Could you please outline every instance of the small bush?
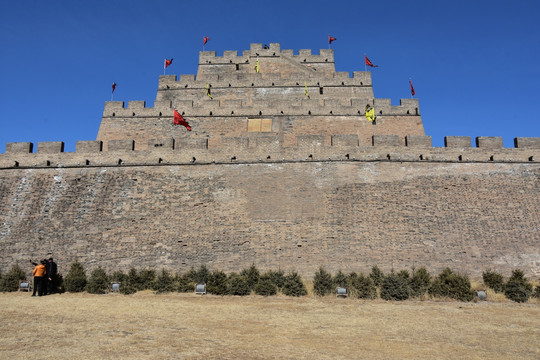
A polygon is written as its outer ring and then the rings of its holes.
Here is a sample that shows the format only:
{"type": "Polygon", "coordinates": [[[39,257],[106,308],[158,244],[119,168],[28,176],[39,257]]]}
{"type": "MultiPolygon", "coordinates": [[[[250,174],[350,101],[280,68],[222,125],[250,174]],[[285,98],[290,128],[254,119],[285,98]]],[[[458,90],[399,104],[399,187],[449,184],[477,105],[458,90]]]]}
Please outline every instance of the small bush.
{"type": "Polygon", "coordinates": [[[104,294],[108,293],[109,289],[109,278],[106,273],[104,269],[99,267],[92,271],[87,283],[86,288],[88,293],[95,294],[104,294]]]}
{"type": "Polygon", "coordinates": [[[193,292],[195,288],[195,283],[192,278],[192,274],[189,272],[179,277],[178,278],[178,291],[184,293],[193,292]]]}
{"type": "Polygon", "coordinates": [[[526,279],[522,270],[518,269],[513,271],[511,276],[507,282],[504,287],[504,293],[507,298],[513,301],[518,302],[527,302],[532,293],[533,288],[531,283],[526,279]]]}
{"type": "Polygon", "coordinates": [[[207,265],[201,265],[197,271],[192,274],[191,274],[193,281],[197,284],[207,284],[210,273],[210,270],[205,266],[207,265]]]}
{"type": "Polygon", "coordinates": [[[251,291],[252,290],[253,290],[255,285],[256,285],[259,280],[260,276],[260,272],[254,264],[253,264],[247,269],[245,269],[241,271],[240,275],[245,277],[246,280],[251,291]]]}
{"type": "Polygon", "coordinates": [[[399,276],[407,280],[410,278],[410,274],[408,270],[404,269],[400,271],[396,274],[399,276]]]}
{"type": "Polygon", "coordinates": [[[64,280],[64,284],[66,291],[71,292],[81,292],[85,290],[87,282],[86,272],[85,271],[83,265],[76,260],[75,262],[71,264],[70,269],[67,274],[64,280]]]}
{"type": "Polygon", "coordinates": [[[23,270],[19,267],[18,263],[12,266],[9,272],[2,276],[0,283],[0,291],[5,292],[11,292],[18,291],[19,285],[19,280],[26,280],[26,276],[23,270]]]}
{"type": "Polygon", "coordinates": [[[208,276],[207,291],[208,293],[218,295],[226,295],[228,292],[228,288],[227,275],[222,271],[215,270],[208,276]]]}
{"type": "Polygon", "coordinates": [[[428,291],[431,296],[438,297],[449,297],[461,301],[472,301],[474,297],[474,293],[471,287],[471,283],[467,275],[453,273],[451,269],[446,268],[434,279],[428,291]]]}
{"type": "Polygon", "coordinates": [[[533,293],[533,297],[538,298],[536,299],[540,299],[540,285],[537,285],[533,293]]]}
{"type": "Polygon", "coordinates": [[[504,279],[502,274],[496,272],[489,269],[487,270],[482,273],[482,275],[483,281],[485,285],[497,293],[503,293],[504,291],[504,279]]]}
{"type": "Polygon", "coordinates": [[[137,287],[136,285],[137,290],[150,290],[154,289],[156,280],[156,271],[152,269],[144,269],[139,272],[137,277],[138,279],[137,287]]]}
{"type": "Polygon", "coordinates": [[[153,289],[156,293],[160,294],[163,293],[174,292],[177,288],[177,286],[175,286],[174,278],[169,272],[169,271],[163,268],[161,272],[157,277],[157,278],[153,284],[153,289]]]}
{"type": "Polygon", "coordinates": [[[350,287],[350,294],[358,298],[365,299],[375,299],[377,296],[377,290],[375,284],[373,280],[370,276],[366,276],[362,274],[351,273],[349,277],[350,287]]]}
{"type": "Polygon", "coordinates": [[[303,296],[307,294],[307,290],[300,277],[296,272],[292,272],[286,276],[285,281],[283,288],[283,294],[290,296],[303,296]]]}
{"type": "Polygon", "coordinates": [[[348,280],[346,275],[340,270],[336,274],[333,279],[333,288],[342,287],[347,287],[348,284],[348,280]]]}
{"type": "Polygon", "coordinates": [[[273,271],[271,270],[262,275],[270,278],[272,282],[276,285],[278,289],[282,289],[285,279],[285,274],[283,270],[279,269],[278,271],[273,271]]]}
{"type": "Polygon", "coordinates": [[[247,281],[245,277],[240,275],[236,273],[232,273],[229,275],[228,286],[228,293],[231,295],[245,296],[250,294],[251,290],[250,289],[247,281]]]}
{"type": "Polygon", "coordinates": [[[254,287],[254,291],[257,295],[268,296],[276,295],[277,293],[277,287],[273,282],[271,278],[266,276],[260,276],[259,280],[255,286],[254,287]]]}
{"type": "Polygon", "coordinates": [[[412,277],[409,282],[410,292],[410,297],[418,297],[424,295],[427,291],[430,285],[431,280],[431,276],[425,267],[421,267],[421,268],[417,270],[413,269],[412,277]]]}
{"type": "Polygon", "coordinates": [[[381,298],[385,300],[395,300],[400,301],[408,299],[410,294],[408,277],[403,276],[402,272],[398,273],[392,273],[384,278],[381,284],[381,298]]]}
{"type": "Polygon", "coordinates": [[[327,294],[331,294],[333,291],[333,283],[331,274],[326,271],[323,267],[320,267],[318,271],[315,273],[313,283],[315,295],[323,296],[327,294]]]}
{"type": "Polygon", "coordinates": [[[369,275],[372,279],[376,287],[379,287],[381,284],[384,278],[384,273],[380,269],[378,266],[374,265],[371,270],[371,272],[369,275]]]}

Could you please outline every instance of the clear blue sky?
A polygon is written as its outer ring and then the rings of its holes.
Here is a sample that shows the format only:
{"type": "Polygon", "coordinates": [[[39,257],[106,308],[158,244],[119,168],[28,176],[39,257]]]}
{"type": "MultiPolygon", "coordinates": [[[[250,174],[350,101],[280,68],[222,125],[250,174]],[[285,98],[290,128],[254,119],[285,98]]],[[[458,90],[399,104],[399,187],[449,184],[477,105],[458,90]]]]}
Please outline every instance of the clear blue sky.
{"type": "Polygon", "coordinates": [[[333,44],[337,71],[363,71],[363,53],[380,66],[372,71],[375,97],[390,98],[393,104],[399,104],[400,98],[410,98],[408,79],[412,77],[426,133],[432,136],[434,146],[443,146],[443,136],[503,136],[505,147],[513,147],[513,137],[540,137],[540,0],[493,1],[391,1],[387,0],[323,1],[242,1],[98,0],[32,1],[3,1],[0,16],[0,152],[4,152],[6,142],[34,142],[34,150],[40,141],[65,141],[65,151],[74,151],[76,140],[94,140],[97,134],[105,101],[110,100],[112,82],[118,83],[114,100],[145,100],[148,106],[153,106],[164,57],[175,59],[166,74],[195,74],[203,36],[212,38],[205,48],[222,55],[224,50],[247,50],[251,43],[280,43],[282,49],[312,49],[314,54],[328,47],[328,34],[338,38],[333,44]]]}

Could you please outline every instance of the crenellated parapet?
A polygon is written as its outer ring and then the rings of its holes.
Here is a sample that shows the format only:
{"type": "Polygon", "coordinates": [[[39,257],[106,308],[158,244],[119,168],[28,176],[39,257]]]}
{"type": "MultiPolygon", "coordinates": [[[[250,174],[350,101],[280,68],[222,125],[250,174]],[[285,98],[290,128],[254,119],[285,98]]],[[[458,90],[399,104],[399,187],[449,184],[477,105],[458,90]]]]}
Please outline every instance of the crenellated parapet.
{"type": "MultiPolygon", "coordinates": [[[[122,101],[106,102],[103,114],[103,118],[119,117],[123,118],[152,117],[163,117],[172,116],[173,107],[177,109],[187,116],[197,117],[218,116],[226,117],[231,116],[253,117],[262,115],[269,116],[361,116],[365,116],[365,108],[367,104],[375,108],[378,116],[419,116],[418,99],[400,99],[400,105],[392,105],[389,99],[363,99],[359,98],[347,99],[304,99],[300,98],[294,101],[288,101],[265,99],[234,99],[208,100],[197,103],[193,100],[156,101],[153,107],[146,107],[144,101],[130,101],[127,105],[122,101]]],[[[304,91],[302,87],[298,92],[304,91]]]]}
{"type": "Polygon", "coordinates": [[[334,51],[330,49],[320,49],[318,55],[312,54],[311,49],[302,49],[296,54],[291,50],[280,50],[280,43],[270,43],[266,49],[261,43],[252,43],[249,50],[244,50],[240,57],[237,51],[224,51],[223,56],[217,56],[215,51],[203,51],[199,53],[199,65],[212,65],[243,64],[249,62],[254,58],[271,58],[286,57],[299,63],[312,64],[322,63],[323,64],[334,63],[334,51]]]}
{"type": "Polygon", "coordinates": [[[7,143],[5,154],[0,154],[0,169],[7,169],[42,167],[65,167],[147,165],[178,165],[240,163],[316,161],[392,161],[405,162],[504,163],[521,163],[540,164],[540,138],[514,138],[516,148],[503,148],[501,137],[477,137],[473,148],[470,137],[445,136],[445,147],[431,147],[431,136],[407,136],[404,142],[395,135],[373,135],[371,146],[359,146],[358,136],[353,134],[331,136],[330,145],[326,145],[324,135],[301,135],[297,137],[295,146],[283,146],[283,140],[279,136],[265,135],[254,137],[222,137],[220,146],[209,146],[208,139],[177,139],[169,138],[148,140],[148,149],[144,151],[135,151],[135,140],[108,140],[107,151],[103,151],[103,141],[77,141],[75,152],[63,152],[63,142],[41,142],[37,144],[37,152],[32,153],[33,143],[7,143]]]}

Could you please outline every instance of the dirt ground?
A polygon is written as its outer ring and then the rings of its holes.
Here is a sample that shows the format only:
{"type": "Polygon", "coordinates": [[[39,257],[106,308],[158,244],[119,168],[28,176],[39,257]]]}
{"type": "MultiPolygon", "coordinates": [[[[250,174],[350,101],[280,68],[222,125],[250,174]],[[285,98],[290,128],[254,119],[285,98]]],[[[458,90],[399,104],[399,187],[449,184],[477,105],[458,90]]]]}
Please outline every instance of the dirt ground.
{"type": "Polygon", "coordinates": [[[0,358],[7,359],[242,359],[540,359],[540,305],[536,302],[521,304],[506,302],[482,302],[476,303],[420,301],[388,302],[381,300],[366,301],[357,299],[307,296],[302,298],[249,296],[245,297],[184,294],[177,293],[157,295],[147,291],[128,296],[117,294],[100,295],[80,294],[59,294],[33,298],[27,293],[0,293],[0,358]]]}

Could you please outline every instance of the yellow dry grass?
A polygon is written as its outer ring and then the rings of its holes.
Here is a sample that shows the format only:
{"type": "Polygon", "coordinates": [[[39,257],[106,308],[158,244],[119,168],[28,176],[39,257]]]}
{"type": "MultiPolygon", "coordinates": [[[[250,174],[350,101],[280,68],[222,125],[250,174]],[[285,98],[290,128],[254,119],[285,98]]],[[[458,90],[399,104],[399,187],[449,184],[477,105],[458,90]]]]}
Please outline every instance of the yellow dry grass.
{"type": "Polygon", "coordinates": [[[63,294],[32,298],[28,293],[0,293],[0,359],[280,359],[540,359],[538,341],[540,337],[540,307],[537,301],[524,304],[505,302],[481,302],[475,303],[419,301],[392,302],[308,296],[299,298],[281,296],[265,297],[255,296],[239,297],[199,296],[179,293],[156,295],[150,292],[143,292],[128,296],[118,295],[63,294]]]}

